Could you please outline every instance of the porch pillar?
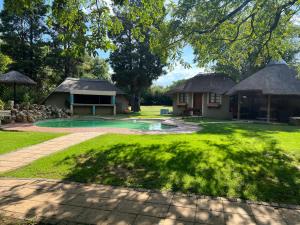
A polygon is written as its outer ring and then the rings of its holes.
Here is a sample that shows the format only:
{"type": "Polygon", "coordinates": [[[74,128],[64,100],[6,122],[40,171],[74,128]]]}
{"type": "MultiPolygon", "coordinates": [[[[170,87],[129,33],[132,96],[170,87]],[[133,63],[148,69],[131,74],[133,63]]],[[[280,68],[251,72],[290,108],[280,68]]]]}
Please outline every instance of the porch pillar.
{"type": "Polygon", "coordinates": [[[237,115],[237,119],[240,120],[240,109],[241,95],[239,91],[238,93],[238,108],[237,115]]]}
{"type": "Polygon", "coordinates": [[[115,105],[115,96],[112,96],[111,99],[111,104],[115,105]]]}
{"type": "Polygon", "coordinates": [[[73,113],[73,109],[74,99],[74,95],[72,94],[70,94],[70,111],[72,115],[73,113]]]}
{"type": "Polygon", "coordinates": [[[271,114],[271,95],[268,95],[267,98],[267,122],[269,123],[270,122],[271,114]]]}
{"type": "Polygon", "coordinates": [[[111,103],[113,106],[113,115],[116,115],[116,97],[114,96],[113,95],[111,99],[111,103]]]}
{"type": "Polygon", "coordinates": [[[92,113],[94,117],[96,114],[96,106],[94,104],[92,107],[92,113]]]}

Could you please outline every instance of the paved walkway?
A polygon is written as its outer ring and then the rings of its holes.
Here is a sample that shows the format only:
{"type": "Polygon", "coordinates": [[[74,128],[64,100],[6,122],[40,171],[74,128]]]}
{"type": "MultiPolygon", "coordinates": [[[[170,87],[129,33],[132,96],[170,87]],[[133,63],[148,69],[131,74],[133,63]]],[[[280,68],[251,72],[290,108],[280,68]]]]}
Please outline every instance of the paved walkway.
{"type": "Polygon", "coordinates": [[[24,179],[2,179],[0,182],[0,214],[21,219],[28,218],[33,218],[37,221],[42,221],[51,223],[68,224],[79,224],[144,225],[150,224],[169,225],[175,225],[183,224],[187,225],[208,224],[222,225],[226,224],[231,225],[248,225],[252,224],[267,225],[293,225],[300,224],[300,206],[283,205],[235,201],[222,198],[213,199],[205,196],[188,196],[164,192],[152,192],[144,190],[138,190],[100,185],[91,185],[76,183],[70,183],[52,180],[24,179]]]}
{"type": "Polygon", "coordinates": [[[79,143],[95,137],[102,134],[98,132],[85,132],[83,133],[74,133],[53,139],[42,143],[27,147],[14,151],[4,154],[0,155],[0,172],[3,172],[15,169],[26,165],[37,159],[51,154],[55,152],[63,150],[73,145],[79,144],[79,143]]]}

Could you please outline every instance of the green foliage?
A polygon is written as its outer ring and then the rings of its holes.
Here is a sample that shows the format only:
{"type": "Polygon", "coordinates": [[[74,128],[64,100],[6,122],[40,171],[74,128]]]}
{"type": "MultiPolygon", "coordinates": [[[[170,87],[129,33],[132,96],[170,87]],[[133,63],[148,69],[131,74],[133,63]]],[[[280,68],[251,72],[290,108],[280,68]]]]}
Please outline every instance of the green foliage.
{"type": "Polygon", "coordinates": [[[53,43],[55,47],[52,49],[51,56],[53,60],[53,67],[57,73],[62,73],[61,76],[64,80],[67,77],[71,77],[72,75],[77,73],[77,66],[80,62],[82,56],[83,57],[85,53],[85,47],[87,42],[87,38],[86,33],[88,31],[87,24],[87,16],[84,12],[82,6],[81,1],[73,0],[74,1],[62,0],[54,0],[52,4],[50,17],[49,15],[47,22],[51,30],[51,36],[53,43]]]}
{"type": "Polygon", "coordinates": [[[5,105],[5,104],[0,98],[0,110],[3,110],[5,105]]]}
{"type": "Polygon", "coordinates": [[[42,79],[40,76],[40,72],[43,67],[43,59],[45,55],[43,48],[45,44],[43,37],[47,31],[44,21],[47,11],[47,5],[45,5],[43,0],[35,0],[31,1],[21,0],[14,1],[4,0],[4,7],[0,14],[1,20],[0,30],[1,34],[1,39],[3,42],[1,46],[1,52],[13,60],[9,65],[9,69],[17,70],[27,75],[40,84],[42,79]]]}
{"type": "MultiPolygon", "coordinates": [[[[250,54],[243,58],[239,59],[238,66],[234,60],[237,60],[232,57],[241,57],[234,53],[237,51],[242,51],[243,46],[251,44],[244,41],[236,41],[235,48],[229,51],[233,51],[231,58],[227,55],[220,55],[216,65],[212,66],[214,70],[220,72],[225,72],[237,81],[245,78],[257,71],[266,65],[270,61],[275,59],[279,60],[284,59],[289,65],[294,67],[298,64],[297,60],[297,55],[300,50],[300,45],[297,39],[300,34],[300,27],[288,23],[289,29],[283,34],[280,32],[278,33],[274,31],[272,38],[269,41],[267,49],[262,49],[259,54],[250,54]],[[278,52],[278,56],[275,56],[276,52],[278,52]]],[[[279,29],[286,29],[285,25],[280,25],[283,27],[278,27],[276,31],[279,29]]],[[[230,54],[230,52],[227,53],[230,54]]]]}
{"type": "Polygon", "coordinates": [[[23,103],[27,103],[27,104],[32,102],[32,100],[28,92],[24,94],[23,97],[22,101],[23,103]]]}
{"type": "Polygon", "coordinates": [[[52,155],[38,160],[27,166],[5,174],[7,176],[49,178],[69,180],[80,182],[95,183],[143,188],[161,189],[191,193],[197,193],[214,196],[237,197],[245,199],[297,204],[300,199],[300,171],[295,167],[299,164],[300,156],[299,127],[293,127],[282,125],[272,125],[233,123],[222,123],[211,123],[201,122],[202,131],[194,134],[156,135],[122,135],[118,134],[101,136],[52,155]]]}
{"type": "Polygon", "coordinates": [[[152,86],[149,89],[142,93],[142,104],[145,105],[172,105],[172,101],[171,97],[167,95],[169,88],[160,86],[154,86],[156,85],[152,86]]]}
{"type": "Polygon", "coordinates": [[[109,64],[103,59],[97,56],[96,57],[90,56],[87,54],[86,53],[83,59],[83,63],[79,66],[79,77],[83,77],[96,79],[100,79],[111,80],[111,78],[109,72],[109,64]]]}
{"type": "MultiPolygon", "coordinates": [[[[28,76],[37,82],[39,89],[39,94],[34,93],[32,96],[38,101],[47,93],[43,92],[46,88],[48,79],[46,79],[47,75],[45,71],[45,59],[47,55],[47,42],[45,37],[48,33],[48,29],[45,23],[45,18],[48,12],[48,7],[43,0],[35,0],[31,1],[23,0],[19,0],[13,1],[5,0],[4,3],[3,9],[0,14],[1,21],[0,30],[0,36],[2,41],[1,46],[1,51],[5,60],[1,61],[5,70],[16,70],[28,76]]],[[[0,94],[2,98],[7,100],[12,99],[11,91],[11,87],[9,86],[10,89],[6,88],[0,87],[3,91],[0,94]]],[[[18,86],[18,93],[21,94],[23,87],[20,92],[18,86]]],[[[22,100],[22,95],[17,96],[22,100]]]]}
{"type": "Polygon", "coordinates": [[[188,43],[193,47],[195,55],[195,59],[199,66],[210,66],[217,63],[222,66],[230,67],[239,72],[249,71],[249,69],[262,66],[271,59],[284,59],[288,61],[288,54],[296,49],[299,53],[299,45],[297,37],[300,35],[298,29],[292,22],[293,17],[300,9],[299,1],[292,1],[284,0],[280,1],[274,0],[267,1],[261,0],[249,1],[251,0],[242,0],[208,1],[202,0],[198,1],[182,0],[177,4],[173,4],[171,8],[171,18],[169,22],[165,27],[159,40],[163,40],[158,45],[161,52],[172,60],[181,56],[181,48],[188,43]]]}
{"type": "Polygon", "coordinates": [[[170,90],[176,87],[177,86],[178,86],[185,83],[186,81],[186,79],[180,79],[182,80],[173,81],[172,84],[167,87],[168,90],[170,90]]]}
{"type": "Polygon", "coordinates": [[[13,61],[12,60],[9,56],[5,55],[4,54],[0,52],[0,73],[3,73],[7,71],[9,65],[12,64],[13,61]]]}

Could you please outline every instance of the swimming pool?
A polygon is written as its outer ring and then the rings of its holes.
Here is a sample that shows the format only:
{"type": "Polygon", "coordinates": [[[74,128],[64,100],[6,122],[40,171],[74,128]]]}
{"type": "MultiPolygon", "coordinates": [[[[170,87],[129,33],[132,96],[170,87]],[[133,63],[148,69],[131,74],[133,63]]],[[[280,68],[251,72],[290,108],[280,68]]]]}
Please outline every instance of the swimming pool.
{"type": "Polygon", "coordinates": [[[77,128],[90,127],[88,128],[94,127],[119,128],[123,128],[141,130],[148,131],[146,130],[153,131],[165,130],[167,129],[174,128],[174,126],[170,125],[166,125],[161,122],[162,121],[156,120],[136,120],[132,119],[128,120],[118,120],[96,119],[52,119],[54,120],[50,120],[40,121],[33,124],[36,126],[42,127],[63,128],[77,128]]]}

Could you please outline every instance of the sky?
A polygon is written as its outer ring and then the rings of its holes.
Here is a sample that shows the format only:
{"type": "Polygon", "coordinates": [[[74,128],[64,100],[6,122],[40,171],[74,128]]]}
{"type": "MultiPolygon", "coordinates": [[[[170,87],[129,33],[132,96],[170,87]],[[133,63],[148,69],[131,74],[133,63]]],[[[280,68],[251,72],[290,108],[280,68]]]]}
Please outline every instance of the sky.
{"type": "MultiPolygon", "coordinates": [[[[177,62],[177,64],[175,61],[175,66],[172,67],[174,67],[171,71],[170,69],[166,69],[167,73],[154,82],[155,85],[167,86],[171,84],[173,81],[190,78],[197,74],[197,73],[202,72],[205,70],[202,68],[197,67],[197,65],[193,63],[193,59],[194,57],[192,48],[190,46],[186,46],[183,50],[183,54],[182,56],[185,61],[191,65],[191,67],[189,68],[185,68],[177,62]]],[[[109,56],[108,52],[99,51],[99,54],[101,58],[105,58],[106,60],[109,56]]],[[[3,0],[0,0],[0,10],[2,10],[3,6],[3,0]]]]}
{"type": "MultiPolygon", "coordinates": [[[[186,68],[178,62],[175,62],[175,64],[172,69],[170,69],[166,68],[166,74],[161,76],[158,80],[154,81],[155,86],[156,85],[165,86],[163,87],[170,85],[174,81],[191,78],[192,77],[201,72],[204,72],[204,68],[199,68],[194,62],[193,64],[194,53],[193,55],[193,50],[190,46],[186,46],[183,50],[183,54],[182,58],[183,58],[185,62],[189,63],[191,67],[190,68],[186,68]]],[[[99,54],[101,58],[105,58],[106,60],[109,56],[109,53],[101,51],[99,51],[99,54]]]]}

